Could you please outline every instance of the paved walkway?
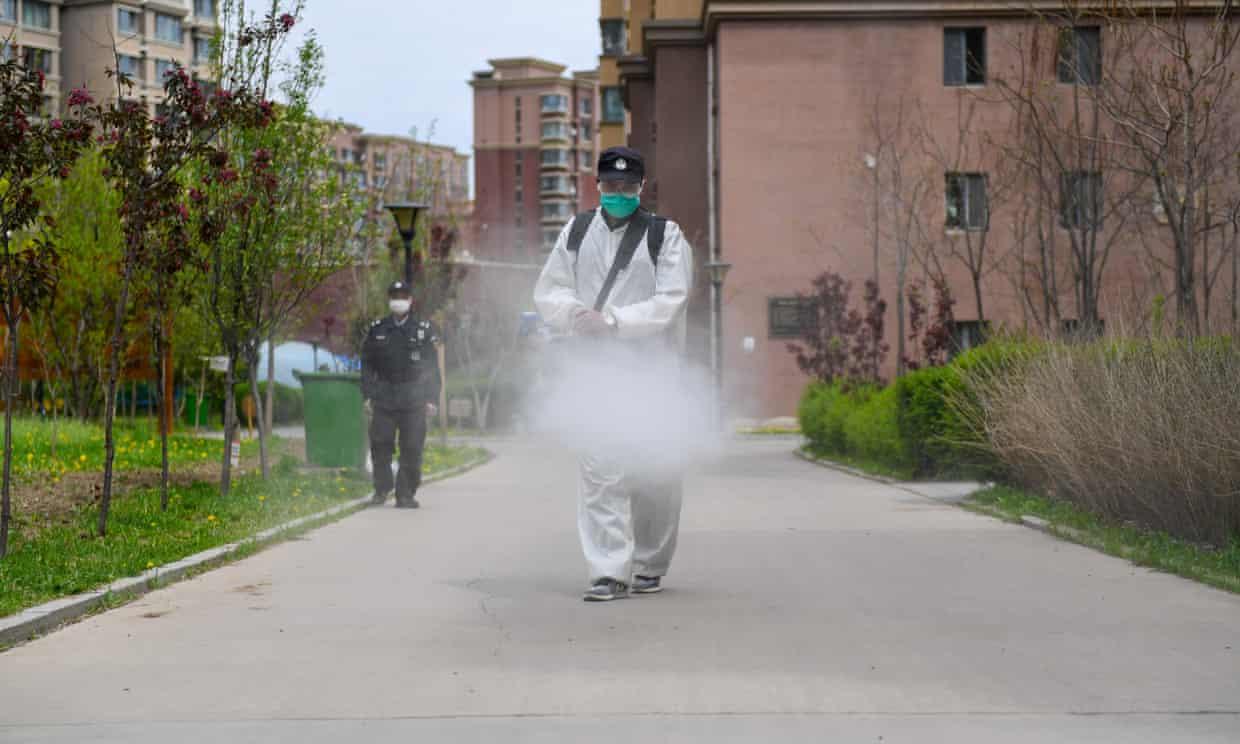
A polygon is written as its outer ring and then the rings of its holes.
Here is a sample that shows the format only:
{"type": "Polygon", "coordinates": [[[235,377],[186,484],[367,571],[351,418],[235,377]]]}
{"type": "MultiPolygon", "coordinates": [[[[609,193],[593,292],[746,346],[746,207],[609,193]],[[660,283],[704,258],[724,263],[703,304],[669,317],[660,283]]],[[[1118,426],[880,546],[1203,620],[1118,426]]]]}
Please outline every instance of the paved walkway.
{"type": "Polygon", "coordinates": [[[825,470],[793,458],[788,441],[733,443],[727,457],[702,467],[689,481],[680,554],[666,594],[592,606],[578,600],[584,579],[574,531],[573,462],[535,444],[500,444],[501,458],[478,472],[427,488],[421,511],[372,510],[0,655],[0,741],[7,742],[511,742],[738,742],[764,741],[914,742],[1240,742],[1240,599],[897,489],[825,470]]]}

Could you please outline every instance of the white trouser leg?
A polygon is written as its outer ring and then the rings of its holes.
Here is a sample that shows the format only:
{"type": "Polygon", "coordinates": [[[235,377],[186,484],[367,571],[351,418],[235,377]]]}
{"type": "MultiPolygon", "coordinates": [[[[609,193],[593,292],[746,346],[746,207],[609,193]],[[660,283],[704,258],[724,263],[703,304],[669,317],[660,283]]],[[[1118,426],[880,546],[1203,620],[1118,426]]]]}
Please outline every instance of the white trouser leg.
{"type": "Polygon", "coordinates": [[[633,574],[650,577],[662,577],[667,573],[676,548],[682,500],[682,479],[679,472],[665,472],[642,478],[636,483],[632,494],[633,528],[635,543],[633,566],[633,574]]]}
{"type": "Polygon", "coordinates": [[[626,583],[631,583],[634,543],[630,491],[622,470],[617,462],[602,457],[587,456],[582,458],[580,465],[580,485],[578,519],[581,544],[589,569],[591,582],[603,578],[609,578],[626,583]]]}

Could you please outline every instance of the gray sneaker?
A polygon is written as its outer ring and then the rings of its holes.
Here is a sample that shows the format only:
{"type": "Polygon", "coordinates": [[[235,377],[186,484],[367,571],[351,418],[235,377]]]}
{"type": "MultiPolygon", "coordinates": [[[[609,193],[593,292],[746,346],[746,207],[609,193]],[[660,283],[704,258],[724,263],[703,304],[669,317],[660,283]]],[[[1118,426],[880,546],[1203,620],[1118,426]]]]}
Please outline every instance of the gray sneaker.
{"type": "Polygon", "coordinates": [[[604,602],[626,597],[630,588],[624,583],[607,578],[597,580],[585,593],[583,599],[588,602],[604,602]]]}
{"type": "Polygon", "coordinates": [[[637,575],[634,580],[632,591],[635,594],[650,594],[662,592],[661,577],[650,577],[637,575]]]}

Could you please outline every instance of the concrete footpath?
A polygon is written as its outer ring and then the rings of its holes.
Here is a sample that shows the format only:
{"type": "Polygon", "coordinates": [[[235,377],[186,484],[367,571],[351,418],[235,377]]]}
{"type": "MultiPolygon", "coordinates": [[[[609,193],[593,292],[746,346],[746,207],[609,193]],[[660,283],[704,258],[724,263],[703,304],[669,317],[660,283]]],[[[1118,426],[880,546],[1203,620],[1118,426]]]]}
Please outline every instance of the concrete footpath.
{"type": "Polygon", "coordinates": [[[1240,742],[1240,598],[1106,556],[902,490],[802,462],[785,440],[734,442],[725,456],[699,466],[688,481],[680,552],[665,594],[600,605],[579,601],[585,578],[575,536],[575,464],[549,446],[488,442],[500,457],[478,471],[426,488],[419,511],[368,511],[0,655],[0,742],[446,742],[749,742],[759,740],[864,742],[1240,742]]]}

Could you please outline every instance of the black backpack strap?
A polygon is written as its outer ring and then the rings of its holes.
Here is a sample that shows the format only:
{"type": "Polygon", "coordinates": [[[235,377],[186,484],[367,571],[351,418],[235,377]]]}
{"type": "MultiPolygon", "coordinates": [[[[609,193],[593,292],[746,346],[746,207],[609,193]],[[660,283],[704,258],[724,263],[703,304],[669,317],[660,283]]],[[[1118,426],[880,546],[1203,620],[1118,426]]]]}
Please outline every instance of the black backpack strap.
{"type": "Polygon", "coordinates": [[[626,229],[617,253],[594,306],[596,312],[603,310],[620,272],[627,268],[651,221],[651,216],[643,210],[639,210],[631,219],[626,229]]]}
{"type": "Polygon", "coordinates": [[[650,258],[657,271],[658,261],[661,251],[668,220],[666,218],[652,215],[648,232],[647,243],[650,258]]]}
{"type": "Polygon", "coordinates": [[[596,212],[593,210],[580,213],[574,217],[570,230],[567,245],[567,249],[570,253],[577,254],[581,244],[596,212]]]}

